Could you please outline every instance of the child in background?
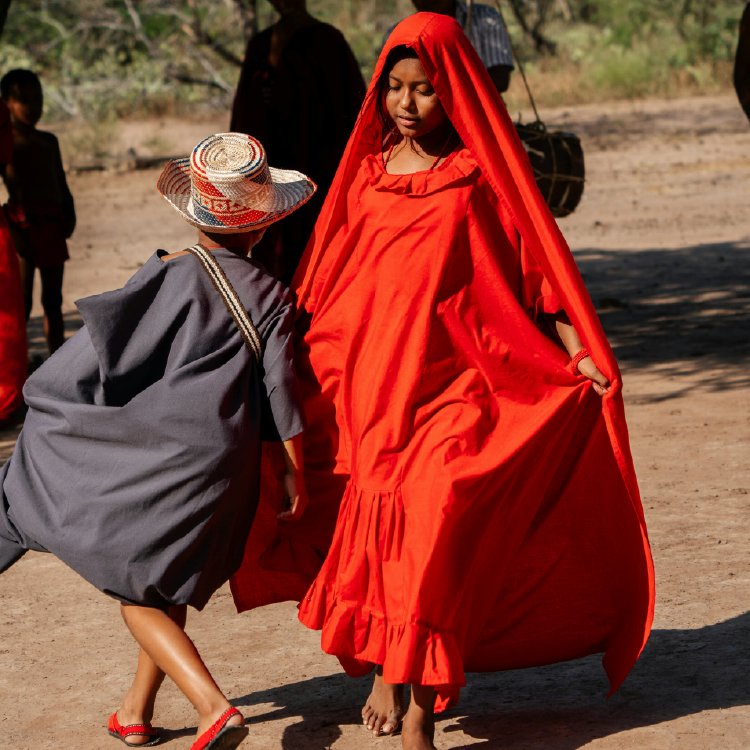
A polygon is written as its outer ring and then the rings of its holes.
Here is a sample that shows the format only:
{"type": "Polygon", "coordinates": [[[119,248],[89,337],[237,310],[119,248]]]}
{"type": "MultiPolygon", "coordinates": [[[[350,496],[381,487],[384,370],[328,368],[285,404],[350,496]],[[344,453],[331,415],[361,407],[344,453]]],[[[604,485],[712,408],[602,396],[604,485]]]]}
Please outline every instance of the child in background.
{"type": "Polygon", "coordinates": [[[2,174],[9,196],[5,212],[20,261],[26,317],[30,316],[35,269],[39,269],[42,287],[41,299],[44,312],[44,329],[50,355],[65,341],[62,311],[62,288],[64,264],[69,258],[66,240],[72,235],[76,222],[73,198],[67,184],[57,139],[53,134],[35,129],[43,111],[43,94],[40,80],[31,70],[15,69],[7,73],[0,81],[0,94],[10,110],[13,132],[13,162],[2,166],[2,174]]]}
{"type": "Polygon", "coordinates": [[[301,173],[268,168],[262,144],[247,135],[229,133],[212,136],[199,143],[191,157],[169,162],[157,187],[182,218],[197,228],[199,245],[174,254],[158,250],[123,288],[77,301],[85,325],[29,378],[23,392],[29,411],[12,457],[0,470],[0,574],[31,549],[53,553],[101,591],[120,601],[124,620],[141,649],[135,678],[119,709],[109,719],[108,733],[132,746],[153,746],[160,740],[151,724],[156,696],[166,673],[198,711],[198,738],[192,750],[233,750],[248,734],[241,715],[222,694],[184,629],[187,604],[201,611],[211,597],[240,567],[260,495],[261,440],[281,442],[285,453],[287,507],[279,516],[293,521],[301,515],[307,500],[302,474],[301,434],[306,423],[292,358],[292,299],[289,291],[248,254],[267,228],[302,205],[315,193],[315,185],[301,173]]]}

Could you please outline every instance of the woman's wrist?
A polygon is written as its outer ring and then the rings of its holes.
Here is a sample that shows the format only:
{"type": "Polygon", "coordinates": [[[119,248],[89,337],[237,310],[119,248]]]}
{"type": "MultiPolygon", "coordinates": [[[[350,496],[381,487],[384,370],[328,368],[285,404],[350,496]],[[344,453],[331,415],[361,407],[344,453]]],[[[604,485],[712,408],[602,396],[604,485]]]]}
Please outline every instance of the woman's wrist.
{"type": "Polygon", "coordinates": [[[580,362],[584,359],[590,356],[586,348],[581,348],[571,359],[571,367],[574,372],[580,372],[579,367],[580,362]]]}

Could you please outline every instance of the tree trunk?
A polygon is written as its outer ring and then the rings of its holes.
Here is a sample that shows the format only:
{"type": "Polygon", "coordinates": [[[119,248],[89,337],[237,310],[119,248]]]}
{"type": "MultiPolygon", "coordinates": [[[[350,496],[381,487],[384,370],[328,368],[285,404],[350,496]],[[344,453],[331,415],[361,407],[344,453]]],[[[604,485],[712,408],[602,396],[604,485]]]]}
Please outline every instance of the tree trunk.
{"type": "Polygon", "coordinates": [[[2,34],[11,2],[11,0],[0,0],[0,37],[2,34]]]}

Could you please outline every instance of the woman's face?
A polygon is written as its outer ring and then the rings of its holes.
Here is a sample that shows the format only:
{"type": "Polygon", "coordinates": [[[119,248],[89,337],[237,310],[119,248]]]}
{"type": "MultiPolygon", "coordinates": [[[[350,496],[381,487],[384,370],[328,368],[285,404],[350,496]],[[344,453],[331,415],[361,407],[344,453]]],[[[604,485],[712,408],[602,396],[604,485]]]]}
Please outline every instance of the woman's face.
{"type": "Polygon", "coordinates": [[[385,101],[387,111],[404,137],[418,138],[431,132],[446,122],[448,117],[419,60],[411,57],[398,62],[390,72],[385,101]]]}

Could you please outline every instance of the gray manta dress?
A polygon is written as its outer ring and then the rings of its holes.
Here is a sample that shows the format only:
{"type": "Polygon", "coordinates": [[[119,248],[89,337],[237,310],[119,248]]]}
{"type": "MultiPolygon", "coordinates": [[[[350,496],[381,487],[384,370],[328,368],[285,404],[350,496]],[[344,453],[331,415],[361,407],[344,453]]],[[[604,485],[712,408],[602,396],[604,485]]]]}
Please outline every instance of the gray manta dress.
{"type": "Polygon", "coordinates": [[[293,311],[290,293],[256,262],[224,249],[211,250],[253,322],[262,342],[262,364],[257,364],[216,288],[196,257],[187,254],[164,263],[160,250],[121,289],[77,301],[85,326],[28,379],[23,392],[29,411],[12,458],[0,469],[0,574],[30,549],[52,552],[101,591],[124,602],[159,608],[187,603],[201,610],[216,590],[239,568],[259,497],[261,440],[288,440],[304,430],[304,416],[292,358],[291,326],[293,311]]]}

